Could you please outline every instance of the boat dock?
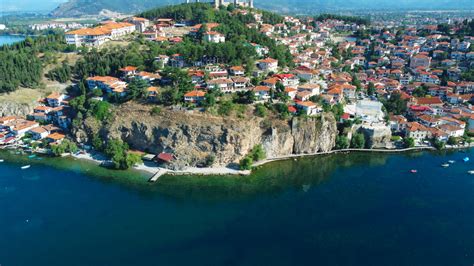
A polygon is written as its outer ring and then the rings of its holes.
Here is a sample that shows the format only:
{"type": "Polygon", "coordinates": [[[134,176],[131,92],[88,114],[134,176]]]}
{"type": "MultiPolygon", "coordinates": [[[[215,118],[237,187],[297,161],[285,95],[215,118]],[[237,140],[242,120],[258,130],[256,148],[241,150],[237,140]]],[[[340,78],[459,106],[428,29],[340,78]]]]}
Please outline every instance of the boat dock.
{"type": "Polygon", "coordinates": [[[165,175],[168,171],[167,169],[160,168],[149,180],[149,182],[156,182],[161,176],[165,175]]]}

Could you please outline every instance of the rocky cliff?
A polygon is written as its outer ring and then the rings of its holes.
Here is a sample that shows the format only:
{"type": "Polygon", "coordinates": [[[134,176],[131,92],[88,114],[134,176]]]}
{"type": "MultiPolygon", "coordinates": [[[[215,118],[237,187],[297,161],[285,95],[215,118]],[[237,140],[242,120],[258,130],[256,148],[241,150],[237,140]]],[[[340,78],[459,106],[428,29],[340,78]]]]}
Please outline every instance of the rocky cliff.
{"type": "Polygon", "coordinates": [[[10,101],[0,101],[0,116],[9,116],[11,115],[18,116],[22,117],[33,112],[34,106],[33,104],[23,103],[17,103],[10,101]]]}
{"type": "Polygon", "coordinates": [[[153,153],[168,152],[173,153],[177,158],[171,167],[180,168],[187,166],[194,166],[204,162],[207,157],[211,155],[215,156],[214,166],[230,165],[238,163],[256,144],[262,144],[268,157],[274,157],[292,154],[311,153],[330,150],[334,147],[337,134],[336,122],[332,114],[326,114],[317,118],[294,118],[290,120],[264,119],[252,116],[247,119],[232,117],[222,117],[196,112],[176,111],[164,110],[158,115],[150,115],[149,107],[131,104],[126,104],[118,109],[113,119],[102,128],[94,119],[87,119],[81,129],[74,132],[77,140],[87,142],[93,134],[98,134],[105,138],[120,138],[128,143],[132,148],[153,153]]]}

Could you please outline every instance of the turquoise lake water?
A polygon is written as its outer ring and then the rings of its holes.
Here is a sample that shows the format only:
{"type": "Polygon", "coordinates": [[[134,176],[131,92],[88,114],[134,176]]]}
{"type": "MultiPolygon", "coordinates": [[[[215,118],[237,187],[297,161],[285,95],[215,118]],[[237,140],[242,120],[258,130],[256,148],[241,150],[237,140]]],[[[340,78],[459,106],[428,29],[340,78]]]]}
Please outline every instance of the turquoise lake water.
{"type": "Polygon", "coordinates": [[[461,159],[470,155],[474,160],[474,153],[454,151],[445,153],[413,153],[398,155],[374,154],[355,154],[326,156],[274,163],[257,170],[251,177],[162,177],[157,184],[149,184],[142,174],[134,172],[112,172],[75,161],[70,163],[64,159],[42,160],[38,164],[26,158],[0,153],[5,162],[0,164],[0,262],[1,266],[49,265],[302,265],[473,265],[474,259],[474,177],[466,172],[474,169],[474,162],[464,163],[461,159]],[[457,161],[445,170],[439,165],[449,160],[457,161]],[[19,170],[26,163],[33,164],[29,170],[19,170]],[[410,169],[418,169],[417,175],[409,173],[410,169]]]}
{"type": "Polygon", "coordinates": [[[8,44],[12,44],[18,42],[19,42],[25,39],[24,37],[20,36],[2,35],[0,35],[0,46],[8,44]]]}

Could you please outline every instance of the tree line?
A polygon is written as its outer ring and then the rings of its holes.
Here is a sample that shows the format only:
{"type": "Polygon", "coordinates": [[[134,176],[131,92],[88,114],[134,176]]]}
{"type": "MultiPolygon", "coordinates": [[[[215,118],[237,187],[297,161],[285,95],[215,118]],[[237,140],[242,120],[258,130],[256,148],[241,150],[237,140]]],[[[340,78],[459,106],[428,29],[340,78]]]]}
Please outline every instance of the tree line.
{"type": "Polygon", "coordinates": [[[11,45],[7,45],[0,47],[0,93],[6,93],[14,91],[19,87],[33,87],[39,85],[42,77],[44,60],[48,60],[47,56],[40,57],[50,52],[65,51],[70,51],[74,49],[66,44],[63,35],[47,35],[32,39],[34,38],[27,37],[24,41],[11,45]]]}

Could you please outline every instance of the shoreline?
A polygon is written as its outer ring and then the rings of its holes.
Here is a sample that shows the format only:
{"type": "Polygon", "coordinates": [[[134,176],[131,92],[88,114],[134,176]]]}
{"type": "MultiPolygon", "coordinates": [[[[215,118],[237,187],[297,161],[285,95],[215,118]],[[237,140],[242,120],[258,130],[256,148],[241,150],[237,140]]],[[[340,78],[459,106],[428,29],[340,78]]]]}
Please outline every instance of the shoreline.
{"type": "MultiPolygon", "coordinates": [[[[205,168],[191,167],[187,167],[181,170],[173,170],[164,168],[157,165],[153,162],[145,161],[141,164],[130,168],[133,170],[141,172],[147,176],[149,182],[156,182],[161,176],[165,175],[178,176],[183,175],[206,176],[247,176],[252,174],[253,170],[269,163],[288,160],[309,157],[313,157],[321,155],[332,155],[340,153],[346,154],[355,152],[378,153],[401,153],[415,151],[436,151],[436,148],[429,146],[417,146],[417,147],[398,149],[350,149],[333,150],[325,152],[321,152],[302,154],[293,154],[282,156],[269,158],[256,162],[252,166],[252,170],[241,170],[224,166],[218,167],[209,167],[205,168]]],[[[98,152],[87,152],[79,154],[65,154],[61,157],[69,157],[76,160],[81,160],[90,162],[100,166],[108,165],[112,162],[104,155],[98,152]]],[[[446,146],[443,150],[449,150],[466,149],[474,147],[474,143],[469,145],[459,146],[446,146]]]]}
{"type": "MultiPolygon", "coordinates": [[[[150,182],[156,182],[162,175],[172,175],[176,176],[181,175],[197,175],[201,176],[212,175],[252,175],[252,170],[240,170],[229,168],[224,166],[218,167],[199,168],[195,167],[187,167],[182,170],[170,170],[145,161],[141,164],[134,167],[131,169],[147,173],[151,175],[149,179],[150,182]]],[[[416,147],[399,149],[350,149],[333,150],[326,152],[320,152],[304,154],[294,154],[269,158],[253,163],[252,168],[260,167],[272,162],[316,156],[323,155],[329,155],[341,153],[361,152],[378,153],[400,153],[414,151],[435,151],[436,148],[429,146],[420,146],[416,147]]],[[[91,161],[100,165],[110,163],[110,161],[106,157],[99,153],[84,153],[86,154],[70,155],[72,158],[91,161]]],[[[474,144],[466,146],[449,146],[445,147],[446,150],[459,149],[465,149],[474,147],[474,144]]]]}

